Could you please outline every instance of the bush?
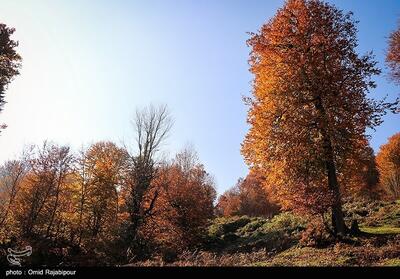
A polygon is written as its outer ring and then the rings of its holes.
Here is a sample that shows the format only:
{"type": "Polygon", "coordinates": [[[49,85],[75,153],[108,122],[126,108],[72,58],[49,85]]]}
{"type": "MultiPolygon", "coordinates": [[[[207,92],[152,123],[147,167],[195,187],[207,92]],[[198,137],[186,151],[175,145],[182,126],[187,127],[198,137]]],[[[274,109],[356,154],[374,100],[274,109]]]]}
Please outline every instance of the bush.
{"type": "Polygon", "coordinates": [[[239,229],[238,228],[238,233],[243,236],[249,236],[257,231],[261,230],[259,229],[266,225],[269,221],[268,219],[258,218],[252,218],[251,221],[244,226],[239,229]]]}
{"type": "Polygon", "coordinates": [[[264,225],[264,229],[267,231],[271,232],[276,231],[285,231],[289,232],[298,231],[304,230],[306,227],[306,220],[290,212],[285,212],[275,216],[272,220],[264,225]]]}

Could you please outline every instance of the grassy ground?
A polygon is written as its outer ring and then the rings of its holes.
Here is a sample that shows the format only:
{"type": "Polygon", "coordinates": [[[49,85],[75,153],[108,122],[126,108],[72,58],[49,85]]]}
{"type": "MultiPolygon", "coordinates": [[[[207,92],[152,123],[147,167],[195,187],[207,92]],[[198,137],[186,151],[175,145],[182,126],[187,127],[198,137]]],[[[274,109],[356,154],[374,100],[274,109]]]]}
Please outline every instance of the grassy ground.
{"type": "Polygon", "coordinates": [[[350,238],[343,242],[332,241],[327,235],[317,234],[319,238],[326,240],[317,242],[310,246],[303,240],[308,225],[307,221],[290,213],[283,213],[271,219],[242,217],[222,218],[215,219],[209,228],[206,242],[202,249],[184,253],[174,262],[168,264],[159,258],[136,264],[142,266],[164,265],[181,266],[252,266],[256,267],[265,266],[400,266],[400,201],[391,203],[375,202],[377,203],[362,202],[347,204],[344,207],[347,223],[355,219],[359,221],[362,236],[350,238]]]}
{"type": "Polygon", "coordinates": [[[398,227],[394,227],[383,226],[379,227],[360,227],[361,231],[369,234],[382,235],[396,234],[400,234],[400,228],[398,227]]]}

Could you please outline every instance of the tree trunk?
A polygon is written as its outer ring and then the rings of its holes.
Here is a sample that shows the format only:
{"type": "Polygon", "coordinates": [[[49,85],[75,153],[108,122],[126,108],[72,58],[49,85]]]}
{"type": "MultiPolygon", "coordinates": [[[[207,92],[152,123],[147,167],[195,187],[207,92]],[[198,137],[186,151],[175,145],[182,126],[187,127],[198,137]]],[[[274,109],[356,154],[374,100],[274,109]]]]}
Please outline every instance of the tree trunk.
{"type": "Polygon", "coordinates": [[[325,165],[328,177],[328,187],[332,192],[333,196],[332,211],[332,224],[335,234],[344,235],[347,231],[343,215],[341,198],[338,180],[337,181],[337,176],[333,149],[331,139],[328,131],[328,117],[326,113],[325,109],[322,103],[321,96],[316,98],[315,106],[320,115],[322,140],[323,147],[325,159],[325,165]]]}
{"type": "Polygon", "coordinates": [[[333,161],[328,159],[326,163],[326,166],[328,174],[328,185],[330,190],[332,191],[334,200],[332,206],[332,225],[336,234],[344,235],[346,232],[346,226],[344,220],[342,209],[341,198],[338,181],[337,182],[336,170],[335,165],[333,161]]]}

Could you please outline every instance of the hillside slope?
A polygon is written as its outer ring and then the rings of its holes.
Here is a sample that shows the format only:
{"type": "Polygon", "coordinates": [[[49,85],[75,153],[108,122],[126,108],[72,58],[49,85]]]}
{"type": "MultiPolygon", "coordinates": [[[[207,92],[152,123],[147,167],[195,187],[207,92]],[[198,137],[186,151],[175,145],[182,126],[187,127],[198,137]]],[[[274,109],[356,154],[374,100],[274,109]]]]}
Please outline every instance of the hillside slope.
{"type": "Polygon", "coordinates": [[[361,236],[349,238],[341,242],[334,241],[326,232],[320,231],[316,228],[307,228],[307,220],[288,212],[282,213],[270,219],[260,218],[250,218],[246,216],[215,219],[208,229],[208,235],[203,248],[181,254],[175,262],[167,263],[161,259],[157,259],[136,264],[142,266],[162,265],[183,266],[400,266],[400,201],[390,203],[382,202],[370,202],[363,201],[344,204],[344,209],[347,222],[357,220],[362,232],[361,236]]]}

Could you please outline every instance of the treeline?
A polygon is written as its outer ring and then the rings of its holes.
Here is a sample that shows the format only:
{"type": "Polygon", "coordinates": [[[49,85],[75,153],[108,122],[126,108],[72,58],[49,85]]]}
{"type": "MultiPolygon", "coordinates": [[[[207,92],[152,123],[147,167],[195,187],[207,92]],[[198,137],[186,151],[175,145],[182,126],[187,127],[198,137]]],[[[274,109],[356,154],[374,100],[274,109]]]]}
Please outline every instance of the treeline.
{"type": "Polygon", "coordinates": [[[125,263],[158,254],[169,258],[189,247],[193,248],[200,244],[209,219],[214,215],[214,202],[216,195],[213,179],[205,170],[194,151],[188,147],[179,153],[172,160],[162,159],[158,155],[159,148],[168,134],[171,125],[170,118],[166,107],[149,107],[137,113],[135,122],[137,135],[135,146],[129,146],[137,152],[132,152],[111,142],[98,142],[74,154],[69,147],[47,142],[40,146],[32,146],[26,149],[20,159],[7,162],[0,167],[0,243],[5,247],[20,247],[24,244],[33,246],[34,254],[30,259],[36,263],[57,264],[63,262],[67,264],[90,265],[125,263]]]}
{"type": "MultiPolygon", "coordinates": [[[[0,248],[32,246],[34,253],[28,260],[31,264],[64,265],[115,265],[148,259],[158,256],[167,261],[173,260],[184,251],[207,248],[207,228],[212,218],[220,216],[260,216],[270,218],[282,211],[281,205],[263,183],[266,179],[253,171],[218,198],[218,203],[214,205],[216,194],[214,181],[204,168],[193,149],[187,148],[175,155],[173,159],[163,159],[158,152],[170,126],[166,107],[149,107],[137,114],[137,136],[135,146],[129,146],[137,152],[130,152],[128,147],[121,147],[112,142],[98,142],[73,153],[69,147],[49,142],[27,147],[19,159],[5,162],[0,168],[0,248]]],[[[400,134],[396,134],[381,148],[376,160],[372,149],[368,148],[364,159],[358,162],[360,167],[352,178],[354,187],[347,189],[344,198],[359,199],[398,199],[400,190],[399,176],[400,134]]]]}

